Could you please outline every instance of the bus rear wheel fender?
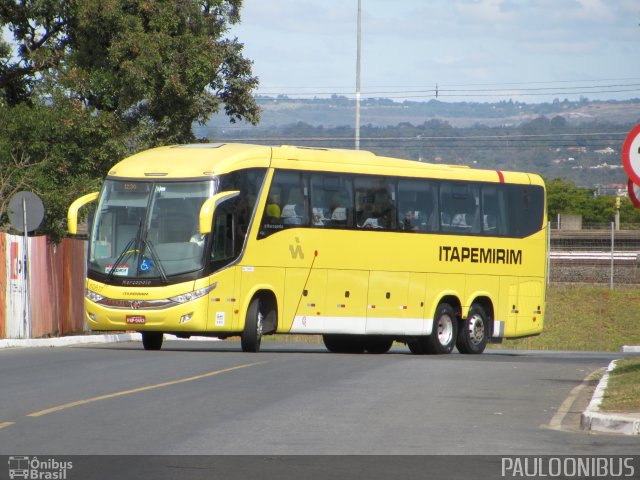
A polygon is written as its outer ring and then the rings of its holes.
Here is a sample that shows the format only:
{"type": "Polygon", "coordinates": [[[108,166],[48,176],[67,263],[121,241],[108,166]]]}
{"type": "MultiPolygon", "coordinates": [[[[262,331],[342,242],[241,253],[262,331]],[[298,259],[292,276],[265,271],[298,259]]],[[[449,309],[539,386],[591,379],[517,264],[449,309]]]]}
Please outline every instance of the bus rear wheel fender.
{"type": "Polygon", "coordinates": [[[490,335],[490,330],[487,315],[483,306],[479,303],[473,303],[470,308],[466,319],[461,319],[458,336],[456,342],[456,346],[459,352],[465,354],[479,354],[484,351],[490,335]]]}

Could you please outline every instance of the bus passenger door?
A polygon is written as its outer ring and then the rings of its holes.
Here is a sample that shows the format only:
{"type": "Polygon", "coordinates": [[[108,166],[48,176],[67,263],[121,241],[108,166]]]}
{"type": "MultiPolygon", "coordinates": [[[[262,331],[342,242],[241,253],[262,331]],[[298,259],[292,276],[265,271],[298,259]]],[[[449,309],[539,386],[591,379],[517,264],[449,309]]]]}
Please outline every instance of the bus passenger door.
{"type": "Polygon", "coordinates": [[[238,298],[239,274],[237,266],[230,266],[239,256],[242,246],[242,237],[238,235],[237,217],[235,211],[236,200],[233,199],[224,203],[216,209],[212,227],[212,238],[210,254],[210,261],[212,266],[216,271],[209,280],[217,286],[209,293],[209,316],[206,328],[211,331],[232,331],[238,323],[238,298]]]}

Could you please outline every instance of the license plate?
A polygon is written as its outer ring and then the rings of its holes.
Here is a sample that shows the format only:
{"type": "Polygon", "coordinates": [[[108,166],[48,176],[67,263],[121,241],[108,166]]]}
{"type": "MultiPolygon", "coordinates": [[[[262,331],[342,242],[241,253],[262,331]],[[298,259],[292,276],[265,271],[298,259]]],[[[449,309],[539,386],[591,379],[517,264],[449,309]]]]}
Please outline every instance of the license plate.
{"type": "Polygon", "coordinates": [[[146,320],[145,316],[139,315],[129,315],[127,316],[126,317],[126,323],[129,324],[134,324],[138,325],[141,324],[145,324],[146,320]]]}

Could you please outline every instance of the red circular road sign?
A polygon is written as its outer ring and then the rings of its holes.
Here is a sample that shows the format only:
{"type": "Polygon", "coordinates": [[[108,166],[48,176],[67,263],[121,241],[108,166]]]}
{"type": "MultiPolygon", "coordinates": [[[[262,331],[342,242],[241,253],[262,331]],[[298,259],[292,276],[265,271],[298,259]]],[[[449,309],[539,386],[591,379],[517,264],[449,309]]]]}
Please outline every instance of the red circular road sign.
{"type": "Polygon", "coordinates": [[[635,126],[627,136],[622,147],[622,160],[623,166],[627,174],[632,181],[640,186],[640,124],[635,126]]]}
{"type": "Polygon", "coordinates": [[[634,205],[638,208],[640,208],[640,186],[636,184],[630,179],[628,181],[628,189],[629,197],[634,205]]]}

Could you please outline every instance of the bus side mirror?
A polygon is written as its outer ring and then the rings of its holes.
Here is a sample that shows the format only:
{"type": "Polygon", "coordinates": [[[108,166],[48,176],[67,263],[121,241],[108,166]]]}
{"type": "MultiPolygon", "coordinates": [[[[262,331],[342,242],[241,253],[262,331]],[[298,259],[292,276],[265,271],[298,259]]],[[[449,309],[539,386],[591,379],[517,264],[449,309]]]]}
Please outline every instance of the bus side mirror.
{"type": "Polygon", "coordinates": [[[228,191],[226,192],[221,192],[207,199],[203,204],[200,210],[199,217],[199,234],[204,235],[210,233],[212,228],[213,218],[215,209],[222,203],[239,195],[241,191],[228,191]]]}
{"type": "Polygon", "coordinates": [[[99,192],[94,192],[83,196],[75,200],[71,205],[68,210],[67,219],[67,229],[68,233],[73,235],[77,234],[77,229],[78,221],[77,221],[79,209],[85,205],[96,200],[99,196],[99,192]]]}

